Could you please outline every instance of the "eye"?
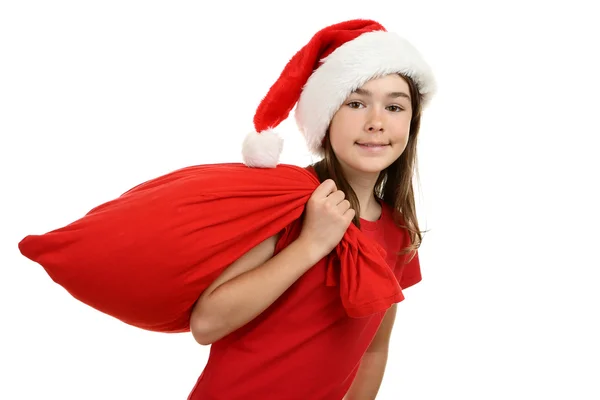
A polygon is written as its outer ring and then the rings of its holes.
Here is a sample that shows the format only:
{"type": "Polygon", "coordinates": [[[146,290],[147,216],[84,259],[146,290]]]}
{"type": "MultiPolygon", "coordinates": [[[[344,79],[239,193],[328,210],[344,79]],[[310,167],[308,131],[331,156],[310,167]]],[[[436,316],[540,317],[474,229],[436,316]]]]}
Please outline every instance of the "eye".
{"type": "Polygon", "coordinates": [[[387,107],[388,110],[394,112],[398,112],[403,111],[403,108],[397,105],[392,105],[387,107]]]}
{"type": "Polygon", "coordinates": [[[364,105],[357,101],[353,101],[346,104],[351,108],[357,109],[364,105]]]}

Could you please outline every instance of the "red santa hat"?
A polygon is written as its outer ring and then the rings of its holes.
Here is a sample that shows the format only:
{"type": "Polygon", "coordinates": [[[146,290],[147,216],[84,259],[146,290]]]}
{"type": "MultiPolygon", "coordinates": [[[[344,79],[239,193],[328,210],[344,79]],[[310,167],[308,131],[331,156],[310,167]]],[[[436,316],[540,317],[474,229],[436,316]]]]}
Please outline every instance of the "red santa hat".
{"type": "Polygon", "coordinates": [[[426,106],[435,91],[435,80],[431,70],[418,51],[408,42],[396,34],[389,32],[380,24],[371,20],[351,20],[327,27],[316,33],[308,43],[294,55],[260,104],[254,116],[255,131],[247,135],[243,143],[242,155],[245,164],[251,167],[274,167],[278,164],[284,141],[273,129],[288,117],[290,112],[297,103],[295,118],[298,126],[305,138],[309,149],[313,154],[322,155],[322,143],[332,118],[349,95],[371,79],[393,73],[400,73],[413,79],[422,97],[422,105],[426,106]]]}

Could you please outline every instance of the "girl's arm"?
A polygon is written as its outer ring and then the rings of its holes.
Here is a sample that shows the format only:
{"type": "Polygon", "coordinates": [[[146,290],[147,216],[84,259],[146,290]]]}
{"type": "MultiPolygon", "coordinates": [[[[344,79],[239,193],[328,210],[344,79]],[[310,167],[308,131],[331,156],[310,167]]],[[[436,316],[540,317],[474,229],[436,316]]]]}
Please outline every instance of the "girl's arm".
{"type": "Polygon", "coordinates": [[[224,271],[202,294],[193,309],[190,322],[191,331],[196,341],[203,345],[210,344],[249,322],[267,308],[300,277],[315,264],[320,260],[310,256],[309,246],[297,239],[272,258],[278,237],[274,236],[261,243],[244,255],[224,271]]]}
{"type": "Polygon", "coordinates": [[[326,180],[313,193],[306,206],[306,215],[300,236],[275,256],[273,256],[277,239],[275,235],[253,248],[230,266],[205,290],[196,303],[191,314],[190,329],[196,341],[204,345],[212,343],[241,327],[256,317],[273,303],[298,279],[337,245],[356,214],[342,192],[337,190],[333,180],[326,180]]]}
{"type": "Polygon", "coordinates": [[[379,391],[383,378],[387,362],[390,339],[395,320],[397,309],[397,304],[394,304],[387,312],[370,346],[362,358],[358,372],[344,400],[371,400],[375,399],[379,391]]]}

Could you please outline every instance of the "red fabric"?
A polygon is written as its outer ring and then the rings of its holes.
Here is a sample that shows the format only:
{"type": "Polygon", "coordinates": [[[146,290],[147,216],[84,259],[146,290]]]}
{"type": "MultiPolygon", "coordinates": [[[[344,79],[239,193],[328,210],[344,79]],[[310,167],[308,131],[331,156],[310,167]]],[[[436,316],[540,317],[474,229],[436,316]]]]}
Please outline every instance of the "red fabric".
{"type": "MultiPolygon", "coordinates": [[[[422,277],[421,272],[418,251],[411,260],[410,257],[413,254],[398,254],[399,249],[403,249],[407,247],[411,244],[410,237],[405,229],[398,228],[393,221],[391,208],[389,211],[390,218],[385,220],[385,225],[382,230],[377,224],[367,221],[361,221],[361,230],[373,239],[379,243],[383,243],[387,252],[386,261],[391,267],[395,266],[394,273],[402,289],[405,289],[421,281],[422,277]]],[[[401,216],[400,221],[403,225],[404,221],[401,216]]],[[[389,209],[384,205],[384,211],[389,209]]]]}
{"type": "MultiPolygon", "coordinates": [[[[209,360],[188,400],[284,399],[339,400],[346,394],[357,372],[360,360],[370,344],[382,321],[385,309],[360,319],[348,317],[336,288],[322,285],[328,275],[328,269],[323,262],[311,268],[298,280],[272,305],[251,322],[212,345],[209,360]]],[[[381,243],[386,251],[386,268],[393,273],[391,279],[397,282],[404,280],[404,274],[408,272],[412,276],[421,275],[417,258],[404,266],[404,256],[398,256],[397,251],[409,244],[409,238],[405,231],[394,225],[390,208],[384,205],[381,218],[378,222],[361,221],[361,228],[366,236],[381,243]]],[[[301,222],[296,220],[285,229],[276,247],[277,254],[300,234],[301,222]]]]}
{"type": "MultiPolygon", "coordinates": [[[[151,180],[136,187],[121,196],[94,209],[80,219],[59,229],[40,235],[29,235],[18,244],[21,253],[42,266],[52,279],[80,301],[128,324],[147,330],[162,332],[189,332],[189,316],[194,303],[205,288],[230,264],[258,243],[280,231],[301,216],[306,202],[319,183],[315,176],[303,168],[285,165],[270,169],[254,169],[241,164],[216,164],[188,167],[151,180]]],[[[384,259],[385,251],[352,224],[333,253],[320,262],[327,272],[328,284],[335,285],[347,315],[361,317],[382,311],[404,298],[401,289],[384,259]]]]}

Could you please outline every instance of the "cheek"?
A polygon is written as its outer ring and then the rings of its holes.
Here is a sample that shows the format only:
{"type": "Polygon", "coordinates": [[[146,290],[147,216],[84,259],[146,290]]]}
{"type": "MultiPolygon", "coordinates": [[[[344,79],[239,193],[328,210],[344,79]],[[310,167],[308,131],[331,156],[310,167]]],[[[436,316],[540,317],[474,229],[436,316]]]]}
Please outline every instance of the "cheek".
{"type": "Polygon", "coordinates": [[[338,110],[331,120],[330,127],[335,130],[339,132],[346,132],[354,127],[355,130],[357,126],[360,126],[361,118],[362,118],[361,113],[356,110],[352,110],[348,108],[343,108],[338,110]]]}
{"type": "Polygon", "coordinates": [[[339,119],[333,122],[330,126],[329,132],[331,144],[334,150],[339,149],[343,147],[347,147],[351,140],[352,142],[351,128],[353,124],[349,123],[347,119],[339,119]]]}
{"type": "Polygon", "coordinates": [[[341,135],[342,130],[338,129],[341,127],[337,126],[333,129],[330,129],[330,141],[332,149],[335,153],[339,153],[339,151],[343,149],[345,141],[342,134],[341,135]]]}
{"type": "Polygon", "coordinates": [[[393,139],[399,143],[407,144],[410,130],[410,118],[401,120],[396,124],[392,134],[393,139]]]}

